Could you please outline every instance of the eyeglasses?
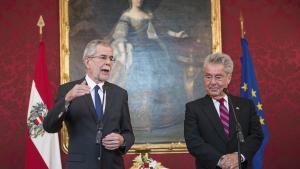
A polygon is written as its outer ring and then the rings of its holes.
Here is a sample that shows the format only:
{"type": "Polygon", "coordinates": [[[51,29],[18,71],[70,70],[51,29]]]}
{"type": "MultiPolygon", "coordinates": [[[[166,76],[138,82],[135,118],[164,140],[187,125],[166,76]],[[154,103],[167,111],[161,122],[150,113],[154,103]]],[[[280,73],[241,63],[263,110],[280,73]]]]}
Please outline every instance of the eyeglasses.
{"type": "Polygon", "coordinates": [[[105,61],[108,59],[112,62],[115,62],[117,60],[112,56],[103,55],[99,56],[92,56],[87,58],[94,58],[105,61]]]}
{"type": "Polygon", "coordinates": [[[204,79],[207,81],[210,81],[214,79],[217,81],[222,81],[225,77],[225,75],[219,74],[215,75],[208,74],[204,75],[204,79]]]}

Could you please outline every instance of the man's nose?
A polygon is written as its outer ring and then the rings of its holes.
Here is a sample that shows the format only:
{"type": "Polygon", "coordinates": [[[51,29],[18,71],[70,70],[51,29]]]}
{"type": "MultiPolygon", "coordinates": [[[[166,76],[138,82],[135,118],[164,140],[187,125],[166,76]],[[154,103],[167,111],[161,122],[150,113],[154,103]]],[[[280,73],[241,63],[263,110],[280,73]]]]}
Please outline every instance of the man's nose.
{"type": "Polygon", "coordinates": [[[214,84],[216,83],[216,78],[214,77],[211,78],[211,83],[214,84]]]}
{"type": "Polygon", "coordinates": [[[111,65],[112,62],[108,57],[105,61],[106,66],[107,65],[111,65]]]}

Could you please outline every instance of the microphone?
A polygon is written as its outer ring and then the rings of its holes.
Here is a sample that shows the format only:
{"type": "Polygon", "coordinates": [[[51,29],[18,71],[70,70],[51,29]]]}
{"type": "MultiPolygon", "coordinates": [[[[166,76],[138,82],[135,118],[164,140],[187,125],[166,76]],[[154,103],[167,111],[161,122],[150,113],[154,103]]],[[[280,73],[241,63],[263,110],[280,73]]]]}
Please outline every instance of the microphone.
{"type": "Polygon", "coordinates": [[[104,82],[104,83],[102,87],[103,93],[107,92],[106,91],[108,86],[107,87],[107,82],[104,82]]]}
{"type": "MultiPolygon", "coordinates": [[[[104,115],[106,102],[106,93],[107,89],[108,85],[107,87],[107,83],[105,80],[104,83],[102,86],[103,97],[102,104],[102,111],[103,109],[102,113],[103,111],[102,115],[104,115]]],[[[102,117],[103,119],[103,116],[102,117]]]]}
{"type": "Polygon", "coordinates": [[[228,103],[232,110],[233,110],[234,120],[235,118],[236,128],[237,136],[240,142],[243,143],[245,142],[244,136],[243,135],[241,126],[236,116],[236,113],[234,108],[233,103],[231,99],[230,94],[228,88],[224,88],[223,91],[228,97],[228,101],[229,101],[228,103]]]}

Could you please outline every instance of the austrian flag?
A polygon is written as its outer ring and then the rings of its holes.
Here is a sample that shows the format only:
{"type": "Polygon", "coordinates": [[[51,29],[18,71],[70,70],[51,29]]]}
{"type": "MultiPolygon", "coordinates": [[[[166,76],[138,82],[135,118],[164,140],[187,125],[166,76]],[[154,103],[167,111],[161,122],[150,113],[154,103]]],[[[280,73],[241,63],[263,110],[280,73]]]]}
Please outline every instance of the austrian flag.
{"type": "Polygon", "coordinates": [[[51,134],[44,131],[43,126],[43,120],[47,113],[49,108],[53,107],[53,101],[51,96],[50,83],[48,77],[46,64],[45,59],[45,45],[42,40],[39,45],[38,57],[35,66],[34,79],[32,82],[31,91],[28,109],[27,120],[27,129],[28,129],[26,137],[26,154],[25,169],[61,169],[61,162],[59,144],[58,135],[57,133],[51,134]]]}

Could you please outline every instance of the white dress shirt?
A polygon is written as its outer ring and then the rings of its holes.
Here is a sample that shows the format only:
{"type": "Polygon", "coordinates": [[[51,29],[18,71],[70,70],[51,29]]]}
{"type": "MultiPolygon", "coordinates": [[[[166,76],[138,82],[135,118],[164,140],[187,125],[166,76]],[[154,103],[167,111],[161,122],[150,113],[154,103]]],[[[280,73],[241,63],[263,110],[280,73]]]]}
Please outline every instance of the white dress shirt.
{"type": "Polygon", "coordinates": [[[105,111],[106,101],[106,94],[107,93],[103,92],[103,88],[104,82],[96,84],[87,74],[85,78],[85,79],[87,83],[87,84],[90,88],[90,91],[94,105],[95,107],[95,94],[94,96],[95,91],[94,87],[97,85],[101,88],[98,91],[98,93],[100,97],[102,105],[103,111],[103,115],[105,111]],[[104,104],[103,102],[104,100],[104,104]]]}
{"type": "MultiPolygon", "coordinates": [[[[220,118],[220,109],[219,111],[220,102],[218,100],[214,99],[212,99],[215,107],[218,113],[218,114],[220,118]]],[[[229,113],[229,111],[228,96],[226,95],[223,97],[225,101],[224,100],[224,104],[228,111],[229,113]]]]}

